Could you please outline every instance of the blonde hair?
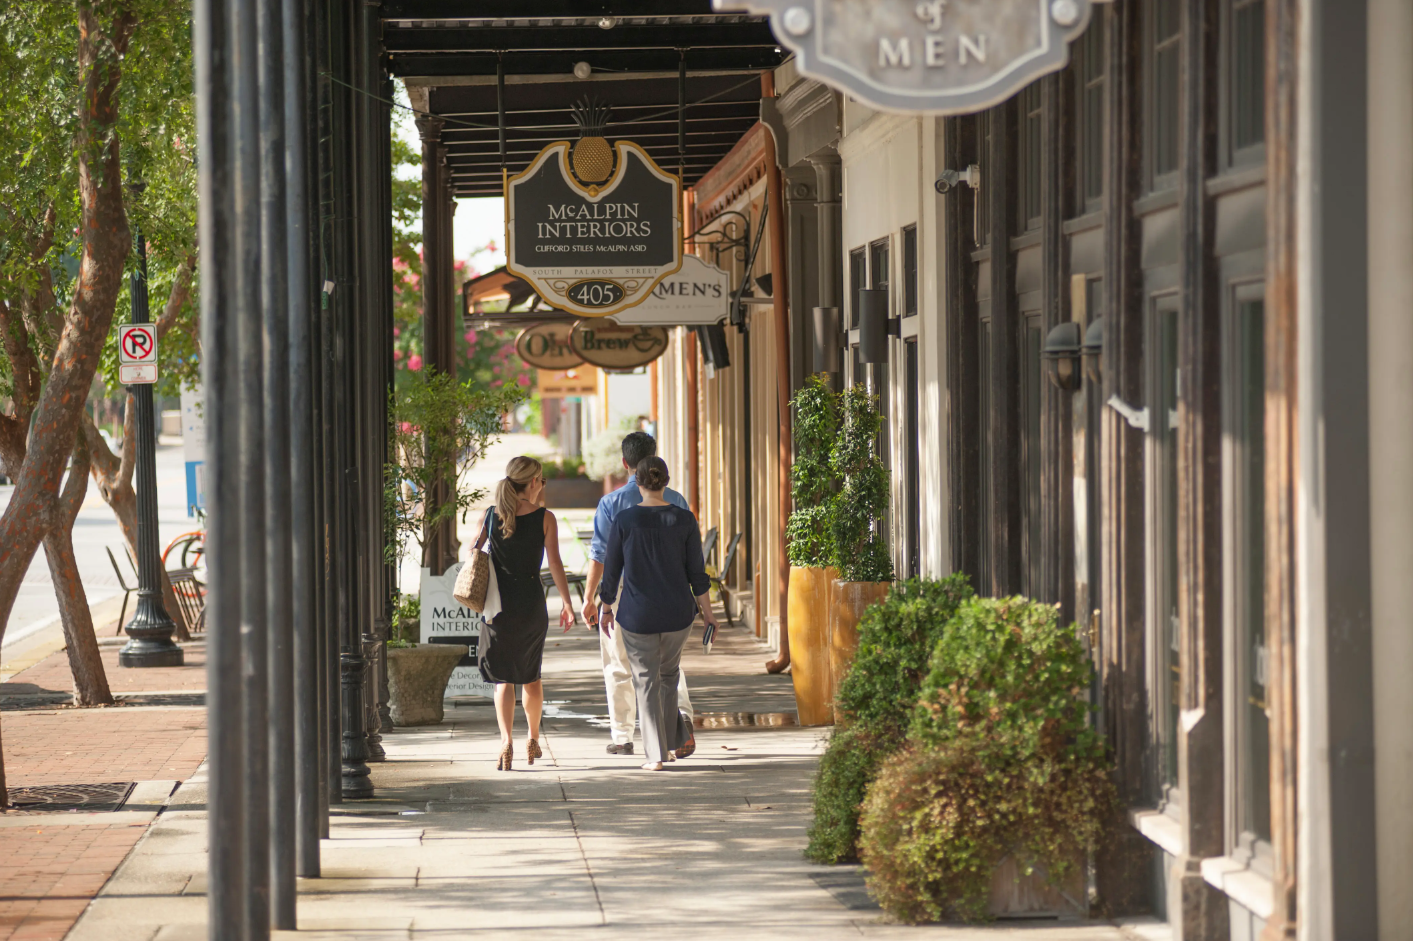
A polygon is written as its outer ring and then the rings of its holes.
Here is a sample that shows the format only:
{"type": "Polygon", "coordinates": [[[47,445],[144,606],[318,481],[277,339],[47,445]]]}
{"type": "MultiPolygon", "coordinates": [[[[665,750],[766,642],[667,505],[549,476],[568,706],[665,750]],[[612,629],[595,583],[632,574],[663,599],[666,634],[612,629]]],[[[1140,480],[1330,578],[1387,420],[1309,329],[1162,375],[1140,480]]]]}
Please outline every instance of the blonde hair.
{"type": "Polygon", "coordinates": [[[516,514],[520,496],[529,484],[541,474],[543,465],[537,460],[527,456],[517,456],[508,463],[505,477],[496,484],[496,511],[500,519],[500,526],[503,538],[510,538],[514,533],[516,526],[516,514]]]}

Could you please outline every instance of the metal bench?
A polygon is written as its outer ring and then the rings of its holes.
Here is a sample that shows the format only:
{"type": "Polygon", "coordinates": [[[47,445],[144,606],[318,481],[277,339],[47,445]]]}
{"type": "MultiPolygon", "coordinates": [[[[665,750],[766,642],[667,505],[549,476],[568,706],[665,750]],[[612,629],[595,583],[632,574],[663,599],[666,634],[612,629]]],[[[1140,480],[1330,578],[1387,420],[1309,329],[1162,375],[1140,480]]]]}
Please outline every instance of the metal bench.
{"type": "Polygon", "coordinates": [[[724,579],[733,566],[738,547],[743,534],[738,531],[729,542],[724,562],[718,575],[709,576],[711,585],[715,587],[722,598],[724,609],[728,620],[728,624],[734,626],[734,622],[730,613],[729,604],[730,591],[724,583],[724,579]]]}

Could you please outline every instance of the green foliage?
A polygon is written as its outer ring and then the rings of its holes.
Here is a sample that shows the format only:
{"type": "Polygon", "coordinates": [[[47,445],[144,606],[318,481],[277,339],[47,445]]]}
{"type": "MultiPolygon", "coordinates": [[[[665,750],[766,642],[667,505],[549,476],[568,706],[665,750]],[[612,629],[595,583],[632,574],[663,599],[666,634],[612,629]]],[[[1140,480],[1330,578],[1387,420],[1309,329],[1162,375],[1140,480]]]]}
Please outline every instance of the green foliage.
{"type": "Polygon", "coordinates": [[[388,644],[389,648],[401,648],[414,646],[419,643],[420,631],[420,596],[413,594],[398,594],[388,644]]]}
{"type": "Polygon", "coordinates": [[[1103,738],[1087,723],[1090,666],[1073,631],[1060,626],[1055,608],[1018,597],[966,600],[939,639],[911,723],[907,748],[884,762],[863,806],[860,844],[872,891],[889,914],[911,923],[951,917],[984,919],[992,871],[1005,856],[1013,853],[1025,872],[1038,867],[1051,881],[1062,881],[1098,838],[1116,802],[1103,738]]]}
{"type": "Polygon", "coordinates": [[[879,764],[891,751],[890,745],[875,740],[864,727],[841,724],[836,728],[821,759],[812,787],[813,811],[805,857],[819,863],[832,864],[856,861],[858,857],[859,817],[868,786],[876,776],[879,764]]]}
{"type": "Polygon", "coordinates": [[[840,431],[839,397],[822,374],[810,377],[794,398],[793,434],[795,455],[791,473],[792,512],[787,525],[787,553],[791,564],[798,566],[830,566],[834,557],[830,523],[838,482],[831,461],[831,452],[840,431]]]}
{"type": "MultiPolygon", "coordinates": [[[[44,0],[16,0],[0,5],[0,75],[5,75],[6,93],[0,99],[0,300],[29,310],[24,338],[46,371],[80,270],[82,209],[79,190],[79,115],[83,91],[78,66],[79,31],[75,5],[44,0]]],[[[149,294],[153,320],[160,314],[180,265],[196,254],[196,162],[190,6],[153,0],[130,0],[121,6],[137,21],[121,65],[117,124],[90,137],[89,148],[99,149],[112,134],[120,141],[125,186],[141,180],[141,192],[127,187],[123,195],[129,226],[140,228],[148,248],[149,294]]],[[[160,347],[158,395],[175,395],[180,385],[195,382],[197,368],[196,314],[199,296],[195,288],[160,347]]],[[[117,390],[116,331],[111,331],[98,368],[109,390],[117,390]]],[[[100,5],[94,8],[99,29],[97,70],[105,69],[103,30],[110,28],[117,7],[100,5]]],[[[0,356],[0,401],[14,395],[13,363],[0,356]]],[[[130,301],[126,277],[114,310],[114,324],[130,320],[130,301]]],[[[124,265],[132,273],[137,254],[129,251],[124,265]]]]}
{"type": "Polygon", "coordinates": [[[932,651],[959,605],[973,594],[965,575],[954,575],[940,581],[911,579],[893,589],[885,600],[868,608],[859,624],[859,645],[848,674],[836,694],[836,730],[823,757],[813,787],[814,814],[806,856],[819,862],[834,863],[857,859],[861,803],[882,761],[902,746],[927,669],[932,651]]]}
{"type": "Polygon", "coordinates": [[[889,544],[879,525],[889,506],[889,475],[875,449],[883,420],[874,397],[857,385],[843,392],[841,409],[844,421],[831,456],[832,470],[844,482],[833,507],[830,530],[835,549],[835,565],[844,581],[892,581],[893,569],[889,544]]]}
{"type": "Polygon", "coordinates": [[[584,476],[585,468],[583,460],[578,458],[568,457],[558,461],[548,461],[542,462],[543,475],[546,480],[555,479],[575,478],[584,476]]]}
{"type": "Polygon", "coordinates": [[[391,395],[389,441],[391,459],[385,468],[384,483],[388,561],[400,562],[409,538],[424,547],[427,533],[442,521],[465,514],[486,495],[484,490],[464,490],[456,485],[461,471],[483,457],[488,446],[500,437],[503,418],[524,396],[519,388],[484,389],[469,381],[460,383],[447,374],[417,372],[397,388],[391,395]],[[449,481],[453,490],[446,502],[429,511],[424,498],[438,481],[449,481]]]}

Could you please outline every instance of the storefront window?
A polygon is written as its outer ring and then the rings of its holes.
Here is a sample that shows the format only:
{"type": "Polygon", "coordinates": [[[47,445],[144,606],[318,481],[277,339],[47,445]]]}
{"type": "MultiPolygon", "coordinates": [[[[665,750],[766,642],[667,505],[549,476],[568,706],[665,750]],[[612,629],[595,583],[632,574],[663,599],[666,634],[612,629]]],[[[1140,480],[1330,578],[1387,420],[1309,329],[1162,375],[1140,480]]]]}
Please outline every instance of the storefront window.
{"type": "Polygon", "coordinates": [[[850,321],[852,328],[857,328],[859,324],[860,291],[867,287],[866,274],[866,257],[864,248],[858,248],[851,251],[849,255],[849,284],[851,304],[850,321]]]}
{"type": "Polygon", "coordinates": [[[914,224],[902,229],[903,316],[910,316],[918,313],[917,228],[914,224]]]}
{"type": "Polygon", "coordinates": [[[1178,169],[1179,149],[1178,143],[1181,24],[1179,0],[1149,0],[1147,8],[1147,29],[1149,52],[1147,64],[1147,144],[1151,187],[1157,189],[1174,184],[1168,177],[1178,169]]]}
{"type": "Polygon", "coordinates": [[[1265,66],[1264,62],[1265,16],[1263,0],[1231,0],[1229,27],[1228,102],[1233,162],[1240,160],[1244,151],[1264,143],[1265,66]]]}
{"type": "Polygon", "coordinates": [[[906,496],[906,519],[907,573],[910,578],[921,575],[920,554],[920,385],[918,346],[917,338],[913,336],[904,344],[905,354],[907,461],[906,496]]]}
{"type": "Polygon", "coordinates": [[[991,594],[993,582],[992,556],[993,466],[991,419],[992,400],[991,391],[991,319],[987,317],[980,320],[978,332],[978,413],[980,420],[978,454],[979,458],[980,506],[978,526],[979,547],[978,582],[977,591],[981,594],[991,594]]]}
{"type": "Polygon", "coordinates": [[[1155,314],[1154,372],[1149,424],[1153,450],[1153,478],[1151,482],[1155,530],[1151,537],[1155,581],[1152,599],[1156,685],[1153,694],[1159,723],[1158,734],[1160,745],[1158,780],[1164,793],[1178,785],[1177,738],[1181,682],[1179,641],[1180,631],[1178,600],[1178,350],[1178,313],[1166,298],[1155,314]]]}
{"type": "Polygon", "coordinates": [[[1075,46],[1075,126],[1079,199],[1076,213],[1091,211],[1103,195],[1103,141],[1105,61],[1105,15],[1103,9],[1096,9],[1092,16],[1091,25],[1075,46]]]}
{"type": "Polygon", "coordinates": [[[1242,830],[1261,840],[1270,840],[1269,727],[1266,696],[1268,661],[1265,631],[1264,574],[1265,507],[1264,410],[1264,301],[1259,299],[1239,300],[1236,310],[1236,368],[1228,381],[1234,397],[1234,496],[1239,527],[1234,541],[1237,602],[1236,651],[1238,728],[1238,818],[1242,830]]]}
{"type": "Polygon", "coordinates": [[[1018,98],[1019,106],[1017,148],[1017,178],[1020,188],[1020,196],[1017,200],[1017,231],[1026,231],[1040,226],[1042,211],[1041,189],[1042,147],[1042,97],[1040,83],[1033,83],[1022,90],[1018,98]]]}
{"type": "Polygon", "coordinates": [[[1022,592],[1033,598],[1043,598],[1045,591],[1042,572],[1042,506],[1041,483],[1042,478],[1041,439],[1042,376],[1040,354],[1043,336],[1042,319],[1039,311],[1024,313],[1021,342],[1022,360],[1022,397],[1023,419],[1022,462],[1025,491],[1023,502],[1025,515],[1024,526],[1025,544],[1023,550],[1026,583],[1022,592]]]}

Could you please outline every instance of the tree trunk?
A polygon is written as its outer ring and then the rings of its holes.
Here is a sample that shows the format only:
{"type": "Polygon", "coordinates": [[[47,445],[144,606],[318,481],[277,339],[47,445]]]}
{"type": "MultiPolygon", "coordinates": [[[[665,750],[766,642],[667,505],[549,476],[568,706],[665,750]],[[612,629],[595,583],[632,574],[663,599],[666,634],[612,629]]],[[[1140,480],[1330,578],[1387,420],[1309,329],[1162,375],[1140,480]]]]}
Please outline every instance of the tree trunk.
{"type": "Polygon", "coordinates": [[[72,547],[72,528],[87,491],[90,458],[85,435],[80,431],[75,437],[74,456],[63,491],[59,517],[44,538],[44,546],[59,607],[66,648],[74,684],[74,703],[80,706],[107,705],[113,702],[102,663],[90,611],[72,547]]]}
{"type": "Polygon", "coordinates": [[[74,704],[79,706],[110,705],[113,701],[102,662],[90,610],[74,557],[70,530],[56,525],[45,538],[44,546],[60,609],[67,655],[74,682],[74,704]]]}

